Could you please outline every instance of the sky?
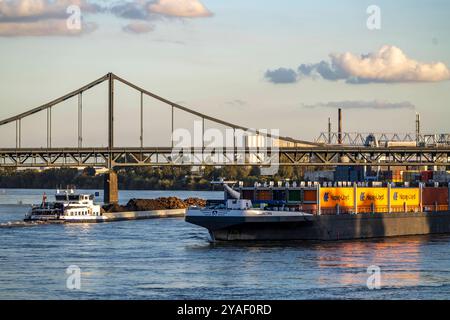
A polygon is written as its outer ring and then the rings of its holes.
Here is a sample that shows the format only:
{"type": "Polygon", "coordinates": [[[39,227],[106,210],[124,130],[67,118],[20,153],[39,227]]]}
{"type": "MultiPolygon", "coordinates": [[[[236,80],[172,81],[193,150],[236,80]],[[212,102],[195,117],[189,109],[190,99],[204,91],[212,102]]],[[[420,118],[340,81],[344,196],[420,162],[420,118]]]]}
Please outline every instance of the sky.
{"type": "MultiPolygon", "coordinates": [[[[329,116],[336,131],[337,107],[344,109],[344,132],[415,132],[415,113],[421,113],[423,131],[429,133],[447,133],[450,116],[450,64],[449,21],[450,2],[442,0],[422,1],[342,0],[301,1],[297,0],[263,1],[249,0],[117,0],[113,1],[65,0],[0,0],[0,120],[38,106],[92,81],[107,73],[112,72],[150,91],[195,110],[243,126],[255,128],[280,129],[280,134],[304,140],[313,140],[326,130],[329,116]],[[80,9],[81,23],[76,17],[80,9]]],[[[139,94],[118,84],[116,103],[116,146],[137,146],[139,142],[139,94]]],[[[101,86],[83,96],[84,146],[106,145],[107,125],[106,86],[101,86]]],[[[168,145],[170,137],[170,110],[160,103],[145,98],[145,144],[149,146],[168,145]]],[[[70,100],[53,109],[53,146],[77,145],[77,100],[70,100]]],[[[41,113],[23,121],[22,146],[44,146],[46,142],[46,113],[41,113]]],[[[14,123],[0,128],[0,147],[15,146],[14,123]]],[[[191,128],[194,118],[176,112],[176,127],[191,128]]],[[[206,127],[218,127],[208,122],[206,127]]]]}

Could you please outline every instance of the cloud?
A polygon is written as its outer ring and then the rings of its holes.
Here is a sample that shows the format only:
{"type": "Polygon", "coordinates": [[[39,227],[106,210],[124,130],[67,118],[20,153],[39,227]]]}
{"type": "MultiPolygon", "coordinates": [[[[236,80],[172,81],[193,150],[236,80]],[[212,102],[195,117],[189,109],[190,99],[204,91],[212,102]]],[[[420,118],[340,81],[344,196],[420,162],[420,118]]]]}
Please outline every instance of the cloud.
{"type": "MultiPolygon", "coordinates": [[[[274,82],[277,83],[292,83],[308,77],[316,79],[320,78],[331,81],[336,81],[343,80],[351,84],[380,83],[400,83],[423,82],[436,82],[450,80],[450,70],[443,62],[436,62],[426,63],[417,61],[410,58],[400,49],[394,46],[385,45],[375,52],[364,55],[358,56],[348,52],[340,54],[330,54],[330,61],[323,60],[317,63],[309,64],[301,64],[297,70],[297,77],[294,78],[291,71],[290,82],[274,82]]],[[[293,70],[291,69],[277,69],[280,70],[293,70]]]]}
{"type": "Polygon", "coordinates": [[[133,2],[129,2],[119,3],[112,6],[111,11],[113,14],[121,18],[136,20],[150,20],[150,12],[148,9],[149,2],[137,0],[133,2]]]}
{"type": "Polygon", "coordinates": [[[282,84],[293,83],[297,82],[297,74],[295,70],[291,69],[281,68],[277,68],[279,69],[271,70],[267,70],[265,74],[265,78],[269,81],[276,84],[282,84]]]}
{"type": "Polygon", "coordinates": [[[131,21],[121,29],[126,32],[137,34],[147,33],[154,30],[154,26],[137,21],[153,21],[165,18],[195,18],[208,17],[214,15],[198,0],[118,0],[112,3],[96,0],[0,0],[0,37],[29,36],[53,36],[82,35],[93,31],[97,28],[97,24],[81,21],[81,27],[77,31],[65,26],[68,18],[73,17],[73,12],[67,12],[69,7],[76,6],[80,7],[81,19],[86,14],[104,12],[131,21]]]}
{"type": "Polygon", "coordinates": [[[303,104],[302,106],[306,108],[317,108],[319,107],[330,108],[355,109],[375,109],[379,110],[400,109],[416,109],[415,105],[407,101],[394,103],[383,100],[364,101],[358,100],[348,100],[344,101],[332,102],[323,103],[319,103],[308,105],[303,104]]]}
{"type": "Polygon", "coordinates": [[[25,23],[17,23],[13,22],[4,24],[5,23],[0,23],[0,36],[6,37],[29,36],[78,36],[84,34],[90,33],[97,29],[97,25],[94,23],[83,23],[81,29],[70,29],[68,28],[65,20],[50,19],[52,20],[47,20],[25,23]]]}
{"type": "Polygon", "coordinates": [[[332,65],[343,74],[348,75],[348,80],[357,83],[360,81],[367,82],[436,82],[450,79],[450,72],[446,65],[441,62],[433,63],[423,63],[409,58],[404,54],[402,50],[394,46],[384,46],[378,51],[365,56],[356,56],[348,52],[343,54],[331,55],[332,65]]]}
{"type": "Polygon", "coordinates": [[[321,77],[326,80],[335,81],[342,79],[346,79],[347,75],[338,67],[336,65],[332,65],[326,61],[322,61],[315,64],[303,64],[299,66],[298,71],[300,77],[308,76],[314,78],[321,77]]]}
{"type": "Polygon", "coordinates": [[[189,18],[208,17],[212,16],[212,13],[198,0],[158,0],[155,2],[150,4],[148,8],[151,12],[168,16],[189,18]]]}
{"type": "Polygon", "coordinates": [[[87,23],[81,22],[81,28],[77,29],[67,27],[67,19],[73,14],[66,11],[69,7],[75,5],[79,7],[83,13],[95,13],[100,11],[101,9],[98,5],[90,3],[85,0],[0,0],[0,36],[44,36],[67,35],[79,35],[91,32],[98,27],[93,23],[87,23]]]}
{"type": "Polygon", "coordinates": [[[154,27],[146,22],[134,21],[123,27],[123,31],[134,34],[145,34],[150,32],[154,30],[154,27]]]}
{"type": "Polygon", "coordinates": [[[213,15],[199,0],[159,0],[153,1],[139,0],[135,0],[132,2],[127,2],[116,4],[111,8],[111,12],[117,16],[122,18],[140,20],[152,20],[164,17],[193,18],[209,17],[213,15]]]}

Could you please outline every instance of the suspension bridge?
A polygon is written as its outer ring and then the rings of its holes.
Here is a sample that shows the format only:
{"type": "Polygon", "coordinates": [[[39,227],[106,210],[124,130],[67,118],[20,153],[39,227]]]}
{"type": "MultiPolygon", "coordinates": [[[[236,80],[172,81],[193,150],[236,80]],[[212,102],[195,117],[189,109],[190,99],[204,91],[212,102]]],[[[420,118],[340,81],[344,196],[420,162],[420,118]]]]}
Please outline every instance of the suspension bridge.
{"type": "Polygon", "coordinates": [[[28,168],[65,167],[83,167],[90,166],[112,168],[135,166],[270,166],[276,165],[299,166],[337,166],[344,165],[367,166],[373,165],[380,166],[410,166],[449,165],[450,144],[438,144],[430,145],[424,144],[396,147],[385,145],[365,145],[356,141],[364,141],[364,137],[357,134],[352,137],[346,134],[322,134],[320,138],[313,142],[275,135],[267,131],[247,128],[241,124],[235,124],[191,109],[157,95],[112,73],[108,73],[100,78],[82,87],[45,104],[30,110],[0,121],[0,128],[15,123],[15,132],[10,135],[15,138],[15,147],[0,147],[0,167],[28,168]],[[144,97],[158,101],[171,111],[171,118],[167,124],[174,133],[174,111],[180,111],[196,118],[202,123],[202,133],[201,144],[179,147],[172,137],[170,146],[151,146],[152,142],[144,142],[144,97]],[[140,98],[140,116],[138,126],[140,130],[140,143],[134,146],[120,147],[115,146],[115,103],[116,97],[115,85],[116,81],[133,90],[140,98]],[[107,146],[89,147],[83,146],[83,94],[103,83],[107,83],[107,141],[107,146]],[[52,143],[53,134],[52,129],[53,116],[52,111],[64,102],[73,99],[77,100],[78,115],[77,120],[78,144],[74,146],[54,147],[52,143]],[[22,124],[25,119],[39,113],[45,113],[44,123],[34,123],[35,128],[45,128],[47,141],[45,147],[36,147],[24,146],[22,124]],[[230,129],[233,133],[233,144],[226,146],[212,146],[205,136],[205,122],[230,129]],[[262,144],[249,144],[248,136],[261,137],[270,141],[262,144]],[[338,139],[339,143],[332,142],[338,139]]]}

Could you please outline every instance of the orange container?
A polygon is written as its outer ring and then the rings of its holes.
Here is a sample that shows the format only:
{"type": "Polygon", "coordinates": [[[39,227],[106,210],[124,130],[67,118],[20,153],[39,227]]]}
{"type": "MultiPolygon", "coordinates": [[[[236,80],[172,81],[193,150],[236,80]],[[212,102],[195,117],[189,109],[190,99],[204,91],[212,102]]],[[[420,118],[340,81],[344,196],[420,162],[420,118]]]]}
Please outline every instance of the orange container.
{"type": "Polygon", "coordinates": [[[388,207],[388,188],[379,188],[375,187],[373,188],[357,188],[357,203],[358,207],[369,207],[373,205],[383,207],[388,207]]]}
{"type": "Polygon", "coordinates": [[[338,205],[341,207],[354,207],[354,188],[342,187],[344,188],[320,188],[320,200],[321,208],[334,208],[338,205]]]}
{"type": "Polygon", "coordinates": [[[422,197],[423,205],[435,205],[436,203],[439,205],[448,205],[449,195],[448,191],[449,192],[448,188],[444,188],[440,187],[442,188],[423,188],[422,197]]]}
{"type": "Polygon", "coordinates": [[[418,188],[392,188],[390,198],[391,196],[391,206],[403,206],[405,202],[406,203],[408,207],[420,206],[420,189],[418,188]]]}
{"type": "Polygon", "coordinates": [[[317,202],[317,190],[304,190],[304,194],[303,199],[304,202],[317,202]]]}
{"type": "Polygon", "coordinates": [[[272,191],[270,190],[257,190],[256,193],[256,200],[263,201],[271,201],[272,199],[272,191]]]}

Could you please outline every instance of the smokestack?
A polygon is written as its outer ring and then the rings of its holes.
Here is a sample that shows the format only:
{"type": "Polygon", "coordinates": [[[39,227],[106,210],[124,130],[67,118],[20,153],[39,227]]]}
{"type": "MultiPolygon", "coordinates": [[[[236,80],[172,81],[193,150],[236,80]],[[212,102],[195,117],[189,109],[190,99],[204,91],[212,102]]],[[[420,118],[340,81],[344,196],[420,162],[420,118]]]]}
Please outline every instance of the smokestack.
{"type": "Polygon", "coordinates": [[[416,113],[416,141],[418,145],[420,142],[420,114],[418,113],[416,113]]]}
{"type": "Polygon", "coordinates": [[[340,107],[338,110],[338,144],[342,144],[342,110],[340,107]]]}
{"type": "Polygon", "coordinates": [[[331,133],[332,129],[331,118],[328,118],[328,144],[331,144],[331,133]]]}

